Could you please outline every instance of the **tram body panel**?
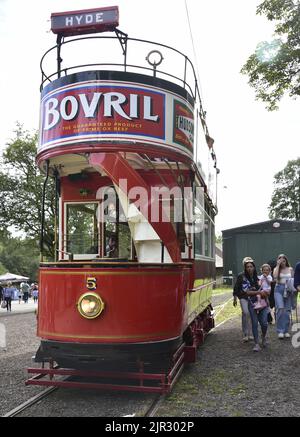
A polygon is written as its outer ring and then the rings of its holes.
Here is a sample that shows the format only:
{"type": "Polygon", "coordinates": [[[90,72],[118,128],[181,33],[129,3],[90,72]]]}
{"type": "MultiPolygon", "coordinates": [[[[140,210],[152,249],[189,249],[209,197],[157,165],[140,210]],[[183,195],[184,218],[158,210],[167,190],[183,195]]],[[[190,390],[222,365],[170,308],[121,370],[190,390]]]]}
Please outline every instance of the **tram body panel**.
{"type": "Polygon", "coordinates": [[[41,338],[62,341],[80,341],[98,343],[118,343],[158,341],[179,337],[182,335],[185,306],[185,296],[188,285],[189,269],[171,269],[166,271],[159,269],[153,269],[149,270],[128,268],[124,269],[62,269],[41,269],[40,276],[41,293],[39,303],[38,326],[38,334],[41,338]],[[96,279],[96,286],[95,293],[99,294],[104,303],[104,310],[98,317],[92,320],[85,319],[78,311],[77,304],[80,297],[87,289],[87,280],[92,277],[96,279]]]}

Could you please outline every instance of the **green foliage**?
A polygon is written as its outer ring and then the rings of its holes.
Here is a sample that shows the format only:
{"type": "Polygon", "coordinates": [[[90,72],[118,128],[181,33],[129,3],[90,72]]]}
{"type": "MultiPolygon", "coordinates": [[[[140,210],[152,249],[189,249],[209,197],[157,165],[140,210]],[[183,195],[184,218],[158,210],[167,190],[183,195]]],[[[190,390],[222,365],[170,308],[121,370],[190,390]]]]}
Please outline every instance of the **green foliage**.
{"type": "Polygon", "coordinates": [[[263,42],[258,45],[254,54],[250,56],[240,72],[249,76],[249,82],[250,86],[254,87],[256,92],[256,98],[266,103],[268,110],[278,109],[277,104],[284,94],[288,93],[290,97],[297,97],[300,93],[300,6],[299,0],[266,0],[257,7],[257,14],[264,15],[271,21],[276,21],[275,34],[276,38],[270,42],[263,42]]]}
{"type": "Polygon", "coordinates": [[[270,219],[280,218],[281,219],[300,220],[300,157],[296,160],[289,161],[285,168],[274,176],[274,189],[271,203],[269,207],[269,215],[270,219]]]}
{"type": "MultiPolygon", "coordinates": [[[[24,130],[22,126],[18,124],[15,133],[15,138],[9,142],[1,160],[0,181],[0,195],[2,200],[0,204],[0,231],[5,232],[11,226],[29,238],[38,239],[40,234],[40,228],[42,212],[42,194],[43,184],[45,177],[41,173],[35,164],[35,159],[37,147],[37,133],[31,134],[24,130]]],[[[54,185],[52,180],[49,180],[48,185],[45,209],[46,214],[45,235],[45,252],[48,257],[53,257],[53,247],[54,199],[54,185]]]]}
{"type": "Polygon", "coordinates": [[[10,272],[16,274],[27,276],[29,277],[31,281],[37,281],[39,261],[39,249],[37,240],[7,237],[3,239],[0,244],[0,260],[3,270],[1,273],[10,272]]]}
{"type": "Polygon", "coordinates": [[[220,235],[216,235],[215,242],[216,243],[222,243],[222,234],[218,234],[220,235]]]}

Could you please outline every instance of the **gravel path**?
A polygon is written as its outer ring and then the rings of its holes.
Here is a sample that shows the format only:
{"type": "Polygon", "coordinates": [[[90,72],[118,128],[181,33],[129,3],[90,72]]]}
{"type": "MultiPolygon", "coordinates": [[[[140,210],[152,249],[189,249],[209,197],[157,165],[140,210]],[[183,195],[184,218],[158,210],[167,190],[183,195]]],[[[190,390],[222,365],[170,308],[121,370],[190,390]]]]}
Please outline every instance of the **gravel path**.
{"type": "MultiPolygon", "coordinates": [[[[39,340],[36,336],[36,320],[34,314],[13,314],[1,315],[0,322],[6,326],[7,344],[6,350],[0,348],[0,390],[1,396],[0,411],[1,416],[45,389],[43,387],[25,386],[24,382],[27,378],[26,368],[35,366],[31,359],[39,345],[39,340]]],[[[29,408],[19,415],[33,417],[46,416],[55,417],[59,416],[72,417],[84,416],[109,417],[120,417],[128,415],[143,416],[153,401],[156,395],[152,394],[118,392],[104,392],[95,390],[59,389],[46,398],[29,408]]]]}
{"type": "Polygon", "coordinates": [[[1,395],[0,410],[0,416],[7,412],[36,394],[43,390],[43,388],[35,387],[29,388],[25,386],[24,382],[27,376],[26,367],[32,366],[31,358],[37,349],[39,344],[39,340],[36,336],[36,319],[34,313],[22,314],[11,314],[5,315],[1,314],[0,323],[5,325],[6,331],[6,349],[0,348],[0,391],[1,395]]]}
{"type": "Polygon", "coordinates": [[[232,295],[232,290],[228,291],[221,294],[213,295],[212,298],[212,303],[213,307],[220,305],[225,302],[231,298],[232,298],[233,294],[232,295]]]}
{"type": "Polygon", "coordinates": [[[193,416],[255,416],[259,417],[272,416],[300,416],[300,368],[299,364],[300,354],[300,348],[294,348],[289,339],[278,340],[275,331],[275,326],[270,326],[269,332],[270,346],[258,353],[252,352],[253,343],[241,343],[240,318],[236,318],[225,323],[210,333],[203,346],[199,350],[197,363],[190,365],[185,369],[182,377],[164,403],[156,413],[156,416],[178,417],[193,416]]]}
{"type": "MultiPolygon", "coordinates": [[[[155,417],[242,416],[300,416],[300,348],[294,348],[288,339],[278,341],[274,326],[269,327],[270,346],[259,353],[252,352],[253,343],[241,343],[240,318],[235,318],[221,325],[208,335],[204,345],[199,349],[197,362],[187,366],[173,391],[160,406],[155,417]]],[[[35,335],[35,314],[18,314],[0,318],[0,322],[5,324],[7,332],[7,350],[0,349],[0,389],[1,395],[0,416],[40,392],[44,388],[23,385],[26,378],[26,367],[32,366],[31,357],[37,349],[39,342],[35,335]]],[[[60,389],[21,414],[33,417],[42,416],[94,416],[103,417],[142,416],[156,396],[151,394],[106,392],[96,391],[81,391],[73,389],[60,389]]],[[[229,298],[226,293],[219,304],[229,298]]]]}

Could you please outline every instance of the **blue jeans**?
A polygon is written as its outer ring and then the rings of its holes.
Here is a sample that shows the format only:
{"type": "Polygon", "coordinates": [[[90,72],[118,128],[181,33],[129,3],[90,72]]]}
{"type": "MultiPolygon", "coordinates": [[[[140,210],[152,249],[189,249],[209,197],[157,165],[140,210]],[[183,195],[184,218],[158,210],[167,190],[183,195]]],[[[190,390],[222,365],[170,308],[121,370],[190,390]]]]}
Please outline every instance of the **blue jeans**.
{"type": "Polygon", "coordinates": [[[257,312],[253,307],[251,302],[249,299],[248,306],[252,324],[252,330],[255,344],[257,344],[259,335],[258,334],[258,321],[261,326],[262,334],[263,337],[265,337],[267,332],[268,326],[268,317],[269,309],[268,307],[264,308],[257,313],[257,312]]]}
{"type": "Polygon", "coordinates": [[[292,304],[292,295],[289,293],[287,298],[284,298],[283,296],[285,285],[283,284],[276,284],[274,294],[275,299],[276,319],[277,329],[277,333],[288,333],[290,325],[290,320],[292,304]]]}

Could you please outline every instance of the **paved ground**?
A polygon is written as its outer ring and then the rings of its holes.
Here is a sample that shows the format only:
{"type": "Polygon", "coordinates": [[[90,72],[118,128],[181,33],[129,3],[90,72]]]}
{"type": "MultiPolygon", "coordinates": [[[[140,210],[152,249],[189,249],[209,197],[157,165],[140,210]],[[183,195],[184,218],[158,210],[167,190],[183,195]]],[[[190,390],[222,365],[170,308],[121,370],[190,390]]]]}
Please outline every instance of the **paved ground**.
{"type": "Polygon", "coordinates": [[[34,312],[37,307],[37,303],[34,303],[32,298],[30,298],[28,302],[29,303],[24,303],[24,301],[18,302],[20,301],[14,300],[16,301],[12,301],[12,310],[11,312],[6,309],[4,309],[0,308],[0,317],[9,315],[25,313],[30,312],[34,312]]]}

